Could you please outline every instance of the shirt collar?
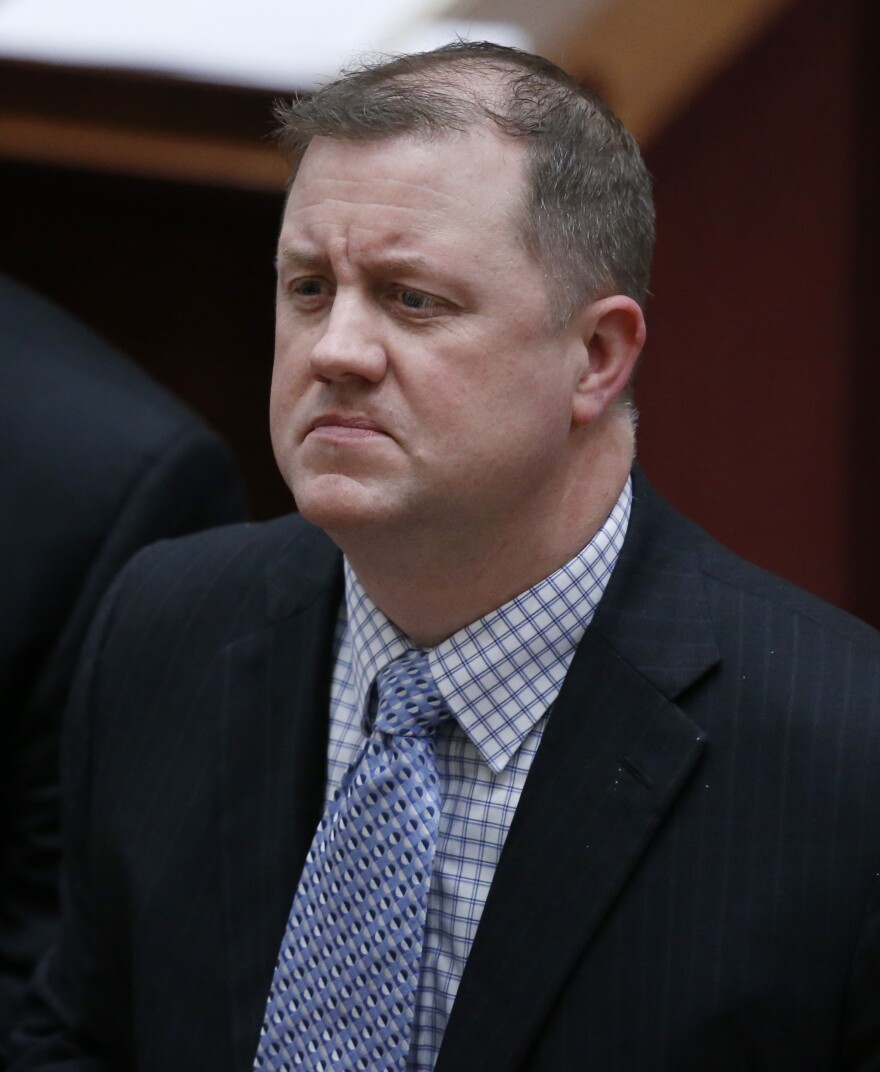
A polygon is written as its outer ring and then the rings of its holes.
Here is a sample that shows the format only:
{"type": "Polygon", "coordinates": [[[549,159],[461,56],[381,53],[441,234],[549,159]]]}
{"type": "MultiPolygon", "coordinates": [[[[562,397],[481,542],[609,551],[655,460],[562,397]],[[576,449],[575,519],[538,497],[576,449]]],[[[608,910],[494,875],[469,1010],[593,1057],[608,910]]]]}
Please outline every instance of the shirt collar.
{"type": "MultiPolygon", "coordinates": [[[[589,544],[558,570],[512,600],[448,638],[429,652],[431,673],[458,723],[495,774],[501,772],[558,694],[577,647],[594,614],[618,558],[628,526],[632,495],[629,478],[611,513],[589,544]]],[[[371,686],[380,669],[416,646],[374,604],[345,560],[346,611],[352,656],[353,681],[360,710],[366,715],[371,686]]]]}

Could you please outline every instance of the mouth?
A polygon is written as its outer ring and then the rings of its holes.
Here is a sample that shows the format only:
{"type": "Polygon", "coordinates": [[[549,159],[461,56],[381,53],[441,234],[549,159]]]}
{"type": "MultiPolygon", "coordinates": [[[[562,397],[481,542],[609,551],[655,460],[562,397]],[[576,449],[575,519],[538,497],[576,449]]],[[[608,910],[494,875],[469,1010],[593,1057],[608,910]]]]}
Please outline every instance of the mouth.
{"type": "Polygon", "coordinates": [[[326,440],[362,440],[389,435],[375,420],[361,414],[351,414],[329,413],[315,418],[308,427],[307,435],[326,440]]]}

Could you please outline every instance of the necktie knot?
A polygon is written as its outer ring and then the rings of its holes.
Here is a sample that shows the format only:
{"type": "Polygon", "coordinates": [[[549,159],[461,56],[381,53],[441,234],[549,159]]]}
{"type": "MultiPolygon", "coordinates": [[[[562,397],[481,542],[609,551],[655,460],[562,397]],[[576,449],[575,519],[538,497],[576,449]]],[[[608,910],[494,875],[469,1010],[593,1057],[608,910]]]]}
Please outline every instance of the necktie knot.
{"type": "Polygon", "coordinates": [[[450,718],[451,714],[430,672],[428,654],[423,650],[415,649],[388,664],[376,677],[377,705],[375,729],[394,735],[423,737],[433,734],[442,722],[450,718]]]}

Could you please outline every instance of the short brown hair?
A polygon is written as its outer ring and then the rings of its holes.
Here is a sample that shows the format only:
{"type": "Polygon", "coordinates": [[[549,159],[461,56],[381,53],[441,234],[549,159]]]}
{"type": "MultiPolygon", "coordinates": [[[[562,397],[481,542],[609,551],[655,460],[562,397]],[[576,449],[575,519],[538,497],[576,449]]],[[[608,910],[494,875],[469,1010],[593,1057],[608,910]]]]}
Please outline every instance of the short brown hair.
{"type": "Polygon", "coordinates": [[[549,295],[554,318],[564,324],[586,300],[623,292],[642,304],[646,297],[654,233],[654,215],[650,179],[634,139],[601,99],[542,57],[488,42],[456,42],[434,50],[360,65],[313,94],[277,108],[281,146],[291,155],[295,169],[312,139],[319,136],[337,139],[371,140],[411,134],[432,139],[472,129],[475,122],[489,122],[508,137],[523,139],[527,146],[529,191],[521,229],[525,243],[552,281],[549,295]],[[489,76],[498,92],[489,94],[479,76],[489,76]]]}

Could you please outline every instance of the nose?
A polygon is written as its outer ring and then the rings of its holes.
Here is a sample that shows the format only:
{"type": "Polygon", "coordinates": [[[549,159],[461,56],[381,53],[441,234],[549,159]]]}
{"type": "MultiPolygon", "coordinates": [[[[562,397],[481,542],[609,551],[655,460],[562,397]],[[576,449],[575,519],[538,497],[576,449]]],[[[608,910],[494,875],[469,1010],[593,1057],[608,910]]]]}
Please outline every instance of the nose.
{"type": "Polygon", "coordinates": [[[313,375],[319,382],[332,382],[350,378],[358,378],[373,383],[379,382],[384,377],[387,367],[387,356],[381,336],[381,317],[378,309],[373,308],[367,298],[357,294],[338,291],[324,325],[324,329],[312,347],[309,364],[313,375]]]}

